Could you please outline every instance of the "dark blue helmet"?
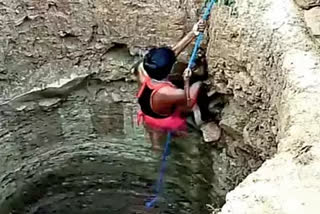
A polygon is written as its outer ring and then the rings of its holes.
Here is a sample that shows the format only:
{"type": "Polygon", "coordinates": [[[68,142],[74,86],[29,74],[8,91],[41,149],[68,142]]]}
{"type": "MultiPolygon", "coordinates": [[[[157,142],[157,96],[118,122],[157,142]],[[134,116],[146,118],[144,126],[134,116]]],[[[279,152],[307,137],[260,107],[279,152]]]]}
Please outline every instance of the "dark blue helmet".
{"type": "Polygon", "coordinates": [[[161,80],[165,79],[170,73],[172,68],[176,61],[176,57],[174,51],[171,49],[166,47],[163,47],[159,48],[154,48],[149,51],[145,56],[143,61],[143,65],[145,70],[147,73],[152,79],[161,80]]]}

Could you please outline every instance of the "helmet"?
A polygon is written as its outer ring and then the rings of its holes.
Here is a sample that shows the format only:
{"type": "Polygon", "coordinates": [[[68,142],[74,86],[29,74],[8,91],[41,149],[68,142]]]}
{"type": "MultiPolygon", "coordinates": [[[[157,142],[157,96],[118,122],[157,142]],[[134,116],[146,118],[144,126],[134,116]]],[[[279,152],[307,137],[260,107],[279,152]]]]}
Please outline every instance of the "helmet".
{"type": "Polygon", "coordinates": [[[145,56],[143,60],[143,66],[150,78],[158,80],[162,80],[166,78],[170,73],[172,69],[172,68],[176,61],[176,57],[174,51],[171,49],[166,47],[163,47],[159,48],[154,48],[149,51],[145,56]]]}

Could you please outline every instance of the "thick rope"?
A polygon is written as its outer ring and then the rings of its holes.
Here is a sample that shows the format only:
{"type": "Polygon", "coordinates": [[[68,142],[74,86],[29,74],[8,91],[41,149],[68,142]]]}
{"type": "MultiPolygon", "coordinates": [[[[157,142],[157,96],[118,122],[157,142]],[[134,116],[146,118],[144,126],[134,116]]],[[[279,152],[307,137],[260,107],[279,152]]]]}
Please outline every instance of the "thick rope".
{"type": "MultiPolygon", "coordinates": [[[[187,99],[187,106],[190,107],[191,107],[190,89],[189,80],[189,79],[191,75],[191,70],[195,63],[196,57],[197,59],[197,54],[204,36],[203,32],[200,32],[198,36],[197,37],[194,48],[193,49],[192,54],[189,61],[188,66],[186,69],[187,77],[185,80],[185,91],[187,99]]],[[[215,0],[211,0],[207,5],[206,9],[202,17],[203,20],[206,21],[208,20],[212,9],[216,1],[215,0]]]]}
{"type": "MultiPolygon", "coordinates": [[[[203,32],[200,32],[195,43],[195,45],[193,49],[192,54],[189,61],[188,68],[189,69],[191,69],[194,64],[195,61],[197,57],[197,53],[200,47],[202,41],[204,37],[204,36],[203,32]]],[[[208,4],[204,13],[202,17],[203,20],[206,21],[207,21],[210,15],[212,9],[216,1],[215,0],[211,0],[208,4]]]]}
{"type": "Polygon", "coordinates": [[[164,151],[162,156],[162,160],[160,172],[158,180],[156,186],[155,196],[150,200],[146,203],[146,207],[149,208],[155,207],[154,206],[155,204],[159,198],[160,195],[163,189],[163,180],[165,173],[167,163],[167,159],[170,153],[170,145],[172,137],[172,133],[170,132],[168,132],[167,138],[164,151]]]}

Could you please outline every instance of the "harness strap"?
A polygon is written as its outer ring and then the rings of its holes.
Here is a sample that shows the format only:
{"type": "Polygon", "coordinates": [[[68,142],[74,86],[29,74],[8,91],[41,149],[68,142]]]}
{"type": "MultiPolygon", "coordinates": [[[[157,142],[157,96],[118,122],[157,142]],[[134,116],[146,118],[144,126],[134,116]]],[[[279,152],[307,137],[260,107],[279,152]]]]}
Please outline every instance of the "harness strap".
{"type": "Polygon", "coordinates": [[[166,81],[155,83],[153,83],[151,78],[148,75],[147,77],[146,75],[145,80],[142,84],[136,96],[138,98],[140,97],[144,90],[147,85],[151,90],[155,91],[152,93],[156,92],[162,88],[166,86],[168,86],[176,88],[171,82],[166,81]]]}
{"type": "Polygon", "coordinates": [[[137,119],[137,125],[140,126],[144,120],[144,114],[141,110],[138,112],[137,119]]]}

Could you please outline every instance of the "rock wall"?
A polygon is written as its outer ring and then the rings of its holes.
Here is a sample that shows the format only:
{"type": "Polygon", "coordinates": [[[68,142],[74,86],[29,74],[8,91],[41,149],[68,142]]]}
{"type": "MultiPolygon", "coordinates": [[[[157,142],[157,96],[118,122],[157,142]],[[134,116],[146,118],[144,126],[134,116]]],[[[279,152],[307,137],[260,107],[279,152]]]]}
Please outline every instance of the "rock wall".
{"type": "MultiPolygon", "coordinates": [[[[150,145],[144,136],[144,128],[136,126],[136,104],[132,102],[136,89],[136,85],[121,81],[105,82],[96,77],[92,76],[85,78],[79,78],[62,87],[33,92],[15,99],[5,105],[0,105],[0,184],[0,214],[14,213],[19,214],[60,213],[97,213],[105,212],[117,214],[140,213],[151,213],[144,208],[144,202],[151,197],[154,183],[157,179],[161,154],[152,152],[150,145]],[[49,93],[58,92],[63,95],[43,98],[43,94],[49,93]]],[[[159,210],[166,213],[192,213],[196,210],[207,214],[206,203],[223,199],[210,197],[212,175],[210,150],[203,148],[199,134],[191,134],[186,138],[178,140],[174,139],[165,180],[166,187],[158,204],[159,209],[155,209],[150,212],[159,214],[159,210]]]]}
{"type": "Polygon", "coordinates": [[[133,60],[131,56],[137,55],[146,48],[155,45],[171,45],[182,37],[188,26],[195,21],[197,11],[200,1],[192,0],[181,1],[177,0],[171,1],[130,1],[124,0],[118,1],[108,0],[90,1],[47,0],[41,1],[17,0],[12,1],[1,1],[0,6],[0,30],[1,36],[0,41],[0,91],[2,99],[9,99],[35,88],[44,88],[48,85],[60,79],[67,79],[75,76],[93,73],[101,73],[107,80],[125,79],[133,60]]]}
{"type": "MultiPolygon", "coordinates": [[[[134,95],[136,85],[124,82],[131,81],[128,70],[141,52],[153,45],[170,45],[176,42],[195,21],[200,1],[48,1],[8,1],[0,3],[1,58],[0,65],[0,139],[0,166],[0,213],[30,213],[53,212],[92,212],[98,209],[108,209],[112,213],[142,211],[143,201],[150,193],[150,184],[155,178],[157,159],[150,152],[147,144],[142,144],[142,129],[131,128],[135,120],[134,95]],[[99,198],[110,199],[102,202],[99,198]]],[[[187,148],[179,148],[173,157],[174,167],[167,178],[169,203],[168,213],[189,213],[192,206],[196,210],[206,211],[205,203],[216,202],[219,206],[224,203],[224,196],[229,183],[220,183],[220,178],[227,180],[228,174],[221,171],[217,177],[212,176],[210,148],[203,146],[203,151],[199,151],[200,136],[188,144],[187,148]],[[198,145],[191,147],[192,142],[198,145]],[[211,188],[213,182],[215,187],[211,188]]],[[[219,158],[220,152],[214,154],[219,158]]]]}
{"type": "Polygon", "coordinates": [[[300,7],[303,9],[307,9],[305,10],[311,9],[311,8],[320,6],[320,1],[318,0],[295,0],[295,3],[300,7]]]}
{"type": "Polygon", "coordinates": [[[275,153],[277,144],[276,139],[277,129],[276,125],[277,119],[277,112],[275,107],[281,90],[279,87],[282,80],[282,73],[278,71],[276,65],[279,64],[281,54],[274,47],[278,41],[273,39],[274,35],[274,31],[264,29],[262,25],[246,26],[245,22],[239,22],[240,16],[234,7],[221,6],[215,10],[211,20],[210,37],[207,53],[209,68],[211,76],[210,81],[213,90],[229,96],[229,105],[223,112],[220,124],[224,130],[236,139],[235,144],[227,146],[237,148],[247,153],[255,160],[252,167],[256,169],[264,161],[269,158],[275,153]]]}
{"type": "MultiPolygon", "coordinates": [[[[45,193],[49,201],[59,202],[52,190],[42,182],[47,181],[47,176],[54,180],[54,184],[61,183],[61,177],[52,176],[52,171],[46,171],[47,167],[61,162],[58,172],[68,169],[85,166],[83,177],[92,174],[90,167],[102,167],[107,160],[101,158],[109,155],[109,143],[96,137],[93,132],[103,133],[111,131],[100,128],[113,122],[115,118],[105,117],[103,109],[116,113],[112,108],[95,105],[82,109],[88,99],[73,93],[79,90],[89,94],[89,98],[128,103],[135,98],[121,95],[128,90],[120,86],[113,86],[123,92],[105,91],[105,86],[96,88],[101,82],[130,81],[129,68],[139,55],[152,45],[171,45],[180,39],[197,17],[200,0],[170,1],[130,1],[126,0],[72,1],[67,0],[43,1],[13,1],[0,2],[0,103],[11,100],[1,107],[1,120],[0,133],[1,143],[1,191],[2,213],[8,212],[18,202],[19,213],[26,209],[31,213],[47,204],[45,200],[34,205],[28,200],[36,198],[45,193]],[[44,187],[43,192],[21,195],[25,187],[32,189],[34,184],[44,187]],[[84,161],[84,165],[78,166],[79,159],[72,157],[76,153],[94,163],[97,158],[100,164],[92,164],[84,161]],[[53,122],[47,127],[43,127],[44,119],[53,122]],[[95,83],[87,85],[86,79],[95,79],[95,83]],[[82,136],[74,140],[73,135],[82,136]],[[26,208],[22,202],[32,206],[26,208]],[[29,185],[25,186],[24,177],[29,185]]],[[[212,90],[225,95],[230,103],[223,110],[220,125],[223,129],[222,139],[215,149],[204,147],[211,152],[202,165],[195,165],[190,172],[196,176],[203,171],[205,166],[212,166],[214,175],[205,177],[206,182],[211,182],[210,199],[216,199],[215,206],[221,206],[224,202],[221,198],[251,172],[257,170],[227,196],[227,202],[220,213],[313,213],[317,205],[314,199],[318,197],[319,159],[317,142],[319,138],[318,130],[319,92],[319,57],[317,48],[319,33],[318,1],[296,1],[296,5],[290,0],[279,1],[273,0],[240,0],[235,2],[223,1],[233,7],[221,6],[217,7],[211,20],[207,53],[212,90]]],[[[125,146],[112,142],[115,147],[110,153],[119,153],[113,161],[120,164],[118,157],[125,154],[130,162],[134,156],[124,150],[125,146]]],[[[114,125],[120,126],[118,134],[123,135],[125,128],[132,119],[114,125]]],[[[86,183],[87,190],[79,191],[80,197],[92,194],[90,184],[86,183]]],[[[128,184],[136,185],[140,177],[129,177],[128,184]]],[[[208,187],[197,183],[193,193],[208,187]]],[[[140,156],[146,155],[146,148],[134,154],[140,156]]],[[[170,182],[173,187],[178,183],[184,183],[173,178],[170,182]]],[[[101,182],[96,185],[111,186],[115,184],[101,182]]],[[[134,170],[127,173],[135,175],[141,173],[134,170]]],[[[120,105],[115,104],[119,111],[125,110],[120,105]]],[[[208,200],[208,194],[201,196],[203,200],[208,200]]],[[[138,187],[145,191],[145,187],[139,183],[138,187]]],[[[89,178],[82,177],[80,180],[86,182],[89,178]]],[[[135,91],[131,84],[129,92],[135,91]]],[[[179,186],[178,191],[184,192],[179,186]]]]}
{"type": "Polygon", "coordinates": [[[306,24],[308,27],[311,35],[312,35],[316,42],[318,42],[320,48],[320,2],[318,1],[313,1],[301,2],[297,1],[297,3],[301,8],[305,9],[304,12],[304,16],[306,24]]]}
{"type": "MultiPolygon", "coordinates": [[[[279,102],[279,96],[281,95],[282,73],[278,70],[277,65],[281,64],[281,53],[273,47],[277,45],[278,40],[274,38],[274,31],[265,29],[263,25],[257,24],[250,26],[246,26],[246,21],[250,22],[248,17],[244,22],[237,9],[237,4],[232,6],[220,5],[216,7],[210,20],[209,39],[207,54],[210,76],[209,80],[212,90],[224,95],[228,102],[222,111],[220,125],[224,134],[224,140],[227,156],[226,160],[222,155],[221,159],[218,163],[224,162],[228,163],[223,165],[232,183],[222,177],[223,182],[228,183],[228,188],[221,191],[225,194],[233,189],[248,175],[259,168],[263,162],[269,159],[276,153],[278,141],[276,137],[278,132],[277,122],[278,118],[278,114],[276,106],[279,102]]],[[[219,171],[220,165],[215,161],[213,165],[214,171],[219,171]]],[[[216,156],[215,160],[220,159],[216,156]]]]}
{"type": "MultiPolygon", "coordinates": [[[[210,42],[208,55],[212,69],[212,80],[214,89],[232,96],[231,100],[235,106],[244,106],[249,122],[241,118],[222,122],[226,130],[239,133],[245,139],[240,146],[249,145],[265,163],[255,172],[251,174],[232,191],[227,196],[227,201],[220,213],[252,214],[261,213],[317,213],[319,208],[316,198],[319,198],[319,177],[320,173],[319,156],[319,117],[318,113],[320,109],[319,102],[320,59],[318,46],[314,32],[308,29],[308,20],[304,18],[307,12],[300,9],[292,0],[278,1],[274,0],[260,1],[246,1],[238,1],[234,8],[218,8],[211,20],[210,42]]],[[[297,1],[299,5],[312,10],[317,10],[318,1],[297,1]]]]}

